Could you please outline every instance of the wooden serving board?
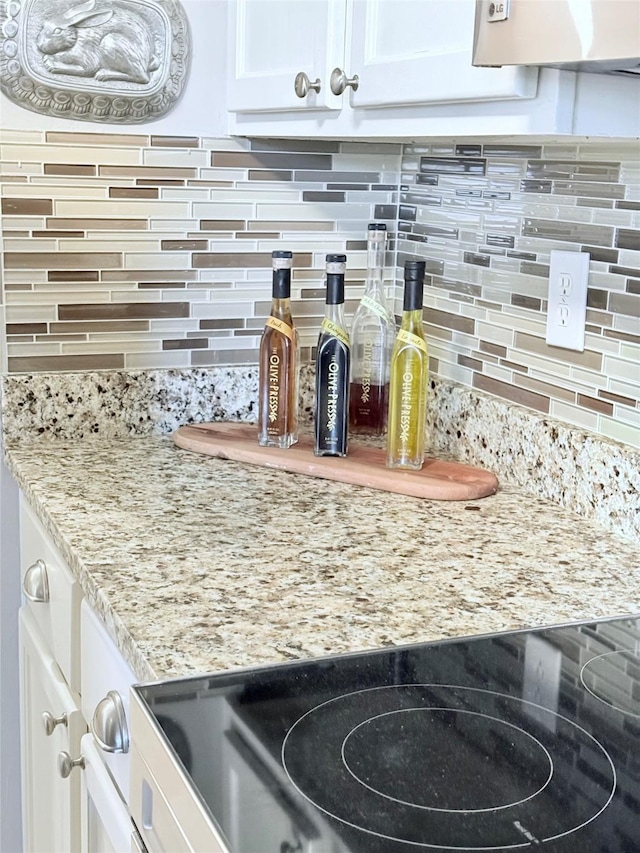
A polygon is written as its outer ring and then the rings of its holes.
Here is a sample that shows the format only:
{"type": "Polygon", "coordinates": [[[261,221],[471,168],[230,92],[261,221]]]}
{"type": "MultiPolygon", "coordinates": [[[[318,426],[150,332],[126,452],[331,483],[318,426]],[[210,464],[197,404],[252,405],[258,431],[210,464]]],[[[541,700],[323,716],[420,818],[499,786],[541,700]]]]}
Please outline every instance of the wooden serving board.
{"type": "Polygon", "coordinates": [[[471,500],[491,495],[497,491],[498,483],[495,475],[483,469],[460,463],[426,459],[420,472],[385,468],[386,453],[383,449],[356,443],[350,440],[348,457],[343,458],[314,456],[312,439],[301,437],[297,444],[285,450],[258,446],[257,426],[239,423],[215,422],[178,428],[173,434],[175,444],[184,449],[235,461],[254,464],[270,468],[428,499],[441,500],[471,500]]]}

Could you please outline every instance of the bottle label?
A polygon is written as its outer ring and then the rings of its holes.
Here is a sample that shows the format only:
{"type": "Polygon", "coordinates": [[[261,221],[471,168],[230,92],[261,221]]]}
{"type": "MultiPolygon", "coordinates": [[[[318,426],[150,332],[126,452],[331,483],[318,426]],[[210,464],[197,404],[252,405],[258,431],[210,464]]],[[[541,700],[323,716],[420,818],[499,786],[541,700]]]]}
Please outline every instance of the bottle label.
{"type": "Polygon", "coordinates": [[[405,371],[402,376],[401,397],[399,418],[400,430],[399,437],[402,447],[406,446],[410,440],[411,434],[413,407],[413,389],[414,375],[409,371],[405,371]]]}
{"type": "Polygon", "coordinates": [[[268,396],[268,420],[270,424],[274,424],[279,418],[280,398],[280,381],[281,359],[275,348],[269,356],[269,373],[268,396]]]}
{"type": "Polygon", "coordinates": [[[393,318],[386,307],[374,299],[366,295],[364,295],[361,300],[361,304],[369,310],[384,320],[389,320],[393,318]]]}
{"type": "Polygon", "coordinates": [[[266,321],[265,326],[272,328],[284,335],[291,340],[293,340],[294,334],[294,328],[274,317],[269,316],[266,321]]]}
{"type": "Polygon", "coordinates": [[[326,412],[326,428],[328,432],[332,432],[336,430],[336,424],[338,412],[338,404],[340,397],[339,393],[340,373],[340,363],[339,365],[337,354],[333,353],[327,367],[327,390],[326,397],[327,401],[326,412]]]}
{"type": "Polygon", "coordinates": [[[333,455],[346,456],[348,437],[349,377],[350,371],[350,350],[334,336],[327,334],[319,339],[316,367],[315,445],[313,452],[317,455],[333,455]]]}
{"type": "Polygon", "coordinates": [[[397,340],[403,343],[409,344],[419,349],[427,355],[427,348],[426,341],[421,337],[405,330],[401,329],[398,333],[397,340]]]}
{"type": "Polygon", "coordinates": [[[324,318],[321,326],[321,332],[331,335],[341,341],[345,346],[349,347],[350,345],[349,336],[345,330],[327,318],[324,318]]]}
{"type": "Polygon", "coordinates": [[[363,341],[362,365],[361,400],[362,404],[368,404],[370,398],[371,382],[373,344],[372,339],[368,338],[363,341]]]}

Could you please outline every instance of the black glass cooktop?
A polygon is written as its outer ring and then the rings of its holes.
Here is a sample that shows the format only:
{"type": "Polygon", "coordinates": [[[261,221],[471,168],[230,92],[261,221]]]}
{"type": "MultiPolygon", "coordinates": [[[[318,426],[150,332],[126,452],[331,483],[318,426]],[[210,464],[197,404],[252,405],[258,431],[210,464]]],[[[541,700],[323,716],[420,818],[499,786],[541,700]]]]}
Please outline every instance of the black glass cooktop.
{"type": "Polygon", "coordinates": [[[543,853],[640,853],[640,619],[623,619],[391,649],[155,684],[137,688],[170,743],[233,853],[415,853],[420,850],[452,851],[539,850],[543,853]]]}

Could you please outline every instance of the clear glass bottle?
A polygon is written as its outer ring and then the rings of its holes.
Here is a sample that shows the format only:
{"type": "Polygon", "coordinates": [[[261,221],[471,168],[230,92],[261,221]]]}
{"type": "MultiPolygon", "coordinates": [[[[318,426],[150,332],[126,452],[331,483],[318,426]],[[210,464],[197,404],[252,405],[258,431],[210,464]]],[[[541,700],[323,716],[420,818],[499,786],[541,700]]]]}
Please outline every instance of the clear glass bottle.
{"type": "Polygon", "coordinates": [[[314,449],[315,456],[346,456],[348,439],[348,415],[350,360],[350,343],[344,320],[344,282],[347,256],[339,254],[328,254],[326,258],[326,306],[317,347],[316,366],[315,438],[314,449]]]}
{"type": "Polygon", "coordinates": [[[352,356],[350,395],[349,426],[352,432],[379,435],[384,433],[387,421],[390,359],[396,331],[395,321],[386,301],[383,284],[383,272],[386,241],[386,224],[372,223],[368,225],[367,274],[365,293],[354,315],[350,337],[352,356]]]}
{"type": "Polygon", "coordinates": [[[425,261],[406,261],[404,275],[405,280],[402,322],[392,351],[389,402],[389,414],[387,444],[387,467],[419,470],[423,466],[424,456],[427,390],[428,378],[428,353],[422,323],[425,261]]]}
{"type": "Polygon", "coordinates": [[[298,441],[298,411],[299,349],[298,334],[293,323],[290,302],[292,255],[291,251],[273,251],[272,256],[273,272],[271,313],[266,322],[260,345],[259,366],[259,411],[258,428],[260,445],[287,448],[298,441]]]}

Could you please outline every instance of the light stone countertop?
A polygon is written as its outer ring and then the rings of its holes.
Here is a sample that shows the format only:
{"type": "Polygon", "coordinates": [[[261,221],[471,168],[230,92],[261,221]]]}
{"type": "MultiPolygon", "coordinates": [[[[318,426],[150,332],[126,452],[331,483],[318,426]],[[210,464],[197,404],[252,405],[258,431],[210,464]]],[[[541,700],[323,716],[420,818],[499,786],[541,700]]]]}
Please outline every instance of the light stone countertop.
{"type": "Polygon", "coordinates": [[[198,455],[176,448],[169,437],[95,438],[69,442],[58,439],[16,443],[5,448],[7,462],[20,487],[140,680],[147,680],[457,636],[640,613],[640,562],[637,547],[571,512],[513,486],[502,486],[496,495],[472,502],[425,501],[198,455]]]}

